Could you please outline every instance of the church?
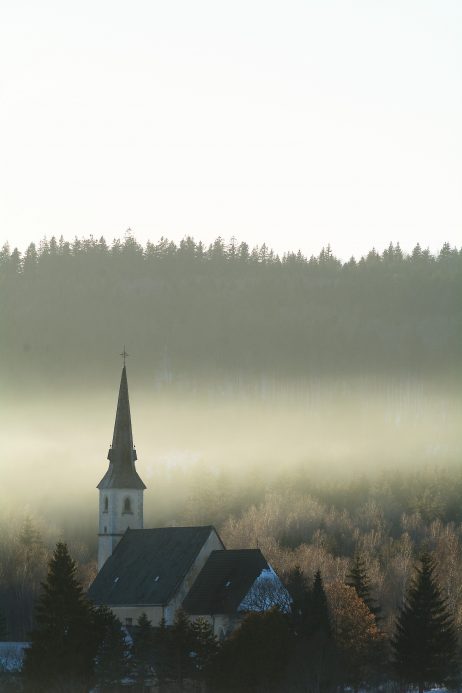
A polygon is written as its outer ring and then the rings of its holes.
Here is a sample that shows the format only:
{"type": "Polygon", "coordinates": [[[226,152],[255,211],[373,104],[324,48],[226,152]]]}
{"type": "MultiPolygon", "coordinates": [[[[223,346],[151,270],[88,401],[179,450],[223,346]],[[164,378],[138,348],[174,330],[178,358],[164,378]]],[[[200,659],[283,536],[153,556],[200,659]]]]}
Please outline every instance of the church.
{"type": "Polygon", "coordinates": [[[215,528],[211,526],[168,527],[145,529],[143,523],[143,495],[146,487],[136,470],[137,455],[133,441],[126,367],[124,362],[121,378],[112,444],[108,453],[109,467],[99,484],[98,573],[87,594],[93,603],[110,607],[125,626],[133,626],[144,612],[155,627],[164,618],[168,626],[173,623],[177,610],[181,608],[193,619],[203,617],[211,624],[217,637],[224,638],[232,632],[249,612],[266,610],[276,606],[285,611],[289,610],[291,601],[288,592],[259,549],[227,550],[215,528]]]}

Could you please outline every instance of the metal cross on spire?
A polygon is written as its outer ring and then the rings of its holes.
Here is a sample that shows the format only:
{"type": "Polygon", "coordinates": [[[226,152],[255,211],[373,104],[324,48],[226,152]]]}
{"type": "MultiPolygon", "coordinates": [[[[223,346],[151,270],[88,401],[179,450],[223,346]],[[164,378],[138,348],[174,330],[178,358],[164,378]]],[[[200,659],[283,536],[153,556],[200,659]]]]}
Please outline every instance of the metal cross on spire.
{"type": "Polygon", "coordinates": [[[120,355],[123,359],[123,365],[125,368],[126,363],[126,359],[129,355],[126,351],[125,346],[124,344],[123,351],[120,355]]]}

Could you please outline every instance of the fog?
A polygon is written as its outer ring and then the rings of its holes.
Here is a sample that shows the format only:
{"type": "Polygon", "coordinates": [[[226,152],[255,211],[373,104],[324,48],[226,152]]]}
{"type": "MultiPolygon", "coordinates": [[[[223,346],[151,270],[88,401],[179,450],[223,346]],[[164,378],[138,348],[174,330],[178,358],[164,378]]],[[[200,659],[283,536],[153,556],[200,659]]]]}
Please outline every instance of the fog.
{"type": "MultiPolygon", "coordinates": [[[[322,482],[337,483],[387,473],[453,467],[461,460],[462,394],[446,383],[433,381],[361,379],[281,383],[262,381],[237,388],[224,381],[201,387],[148,387],[141,371],[127,366],[134,438],[138,454],[137,470],[147,486],[145,494],[145,526],[188,522],[223,522],[228,511],[236,514],[263,497],[266,490],[294,484],[302,477],[305,489],[322,482]],[[224,499],[221,506],[207,500],[207,492],[219,488],[224,499]]],[[[113,429],[121,368],[115,362],[112,384],[77,383],[45,392],[11,392],[4,398],[0,420],[0,434],[3,440],[1,505],[3,515],[31,514],[46,523],[48,532],[57,536],[68,530],[87,536],[97,533],[97,485],[109,465],[106,458],[113,429]]]]}
{"type": "Polygon", "coordinates": [[[438,559],[446,595],[462,629],[462,470],[462,384],[460,376],[462,252],[444,243],[437,257],[417,246],[408,257],[396,243],[379,255],[373,250],[364,258],[341,263],[327,246],[316,259],[292,252],[279,259],[266,245],[255,249],[219,238],[208,248],[188,237],[178,246],[165,239],[144,248],[131,235],[108,246],[104,239],[44,240],[38,251],[32,243],[23,256],[5,246],[0,252],[0,434],[2,442],[0,461],[0,612],[4,611],[12,639],[25,639],[34,621],[34,606],[54,543],[64,539],[77,563],[80,582],[87,589],[96,573],[98,484],[107,469],[122,363],[118,355],[127,346],[129,387],[138,472],[146,484],[144,526],[215,524],[227,548],[259,548],[283,580],[298,565],[309,581],[319,568],[326,583],[345,580],[355,554],[363,557],[387,627],[391,628],[420,551],[429,547],[438,559]]]}
{"type": "Polygon", "coordinates": [[[290,251],[280,258],[265,244],[257,248],[218,238],[209,248],[189,237],[177,245],[164,238],[143,247],[129,233],[123,241],[44,239],[38,249],[31,243],[24,255],[5,246],[0,252],[0,434],[2,442],[0,461],[0,603],[15,638],[24,639],[33,621],[33,607],[51,550],[58,539],[67,541],[85,588],[96,574],[98,485],[108,467],[107,455],[113,432],[124,342],[128,352],[128,378],[138,473],[146,484],[144,526],[215,524],[227,548],[259,547],[276,571],[284,578],[297,565],[310,580],[318,568],[327,582],[345,579],[354,554],[364,556],[377,598],[390,625],[412,573],[412,558],[429,545],[439,558],[446,592],[462,623],[462,469],[462,380],[460,376],[462,251],[445,243],[436,256],[418,245],[406,256],[398,244],[344,264],[326,246],[317,258],[290,251]]]}

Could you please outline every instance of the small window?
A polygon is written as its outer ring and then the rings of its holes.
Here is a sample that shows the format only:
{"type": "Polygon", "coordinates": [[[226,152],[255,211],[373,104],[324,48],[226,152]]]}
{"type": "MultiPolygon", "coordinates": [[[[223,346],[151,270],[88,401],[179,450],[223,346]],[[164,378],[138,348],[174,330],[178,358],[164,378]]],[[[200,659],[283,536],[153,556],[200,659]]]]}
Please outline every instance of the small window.
{"type": "Polygon", "coordinates": [[[128,617],[125,620],[127,626],[132,626],[133,624],[133,619],[128,617]]]}
{"type": "Polygon", "coordinates": [[[108,511],[109,502],[108,501],[108,497],[105,497],[104,500],[104,508],[103,512],[107,513],[108,511]]]}
{"type": "Polygon", "coordinates": [[[107,532],[107,528],[105,525],[104,530],[105,535],[107,532]]]}
{"type": "Polygon", "coordinates": [[[131,503],[130,498],[129,499],[128,497],[124,499],[123,512],[124,513],[132,513],[131,503]]]}

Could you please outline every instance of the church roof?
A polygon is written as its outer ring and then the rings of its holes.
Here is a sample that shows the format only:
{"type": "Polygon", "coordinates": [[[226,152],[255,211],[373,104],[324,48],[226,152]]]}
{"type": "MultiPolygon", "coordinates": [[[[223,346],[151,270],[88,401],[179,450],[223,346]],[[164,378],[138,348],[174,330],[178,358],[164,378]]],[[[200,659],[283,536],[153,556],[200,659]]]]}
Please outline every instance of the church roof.
{"type": "Polygon", "coordinates": [[[198,576],[183,603],[183,608],[190,614],[195,615],[236,613],[241,603],[262,571],[269,570],[269,565],[259,549],[243,549],[237,550],[213,551],[198,576]]]}
{"type": "Polygon", "coordinates": [[[108,454],[109,468],[97,487],[99,489],[121,488],[138,489],[145,489],[146,487],[136,471],[135,464],[137,457],[133,442],[126,367],[124,363],[122,371],[112,445],[108,454]]]}
{"type": "Polygon", "coordinates": [[[150,529],[128,529],[111,555],[103,566],[90,587],[88,595],[95,604],[120,605],[166,605],[177,591],[200,551],[210,535],[214,530],[213,526],[201,526],[197,527],[173,527],[150,529]]]}

